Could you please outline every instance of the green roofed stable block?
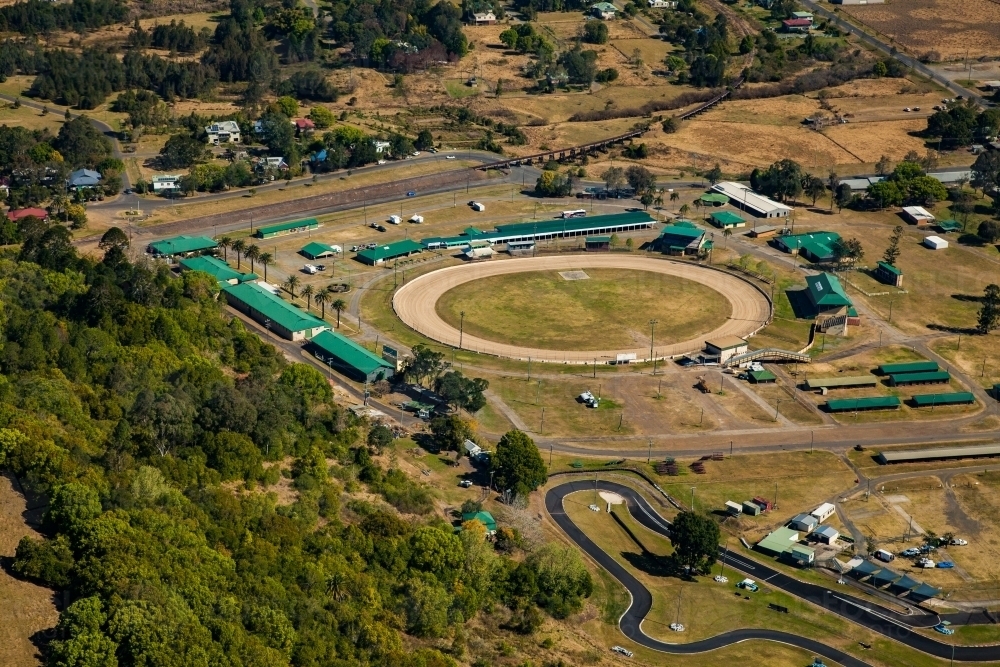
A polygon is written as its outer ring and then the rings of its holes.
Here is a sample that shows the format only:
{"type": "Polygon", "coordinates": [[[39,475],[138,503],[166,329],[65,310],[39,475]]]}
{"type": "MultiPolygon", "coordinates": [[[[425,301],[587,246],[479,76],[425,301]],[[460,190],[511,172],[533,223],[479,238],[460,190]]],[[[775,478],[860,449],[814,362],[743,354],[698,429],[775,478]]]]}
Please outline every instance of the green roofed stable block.
{"type": "Polygon", "coordinates": [[[150,243],[148,247],[148,252],[168,256],[201,251],[216,248],[218,244],[212,239],[204,236],[192,237],[182,235],[165,239],[150,243]]]}
{"type": "Polygon", "coordinates": [[[939,365],[933,361],[920,361],[918,362],[911,362],[884,364],[878,367],[878,372],[883,375],[891,375],[907,373],[913,373],[934,372],[939,370],[939,365]]]}
{"type": "Polygon", "coordinates": [[[316,358],[347,376],[359,382],[373,382],[393,377],[394,365],[352,340],[336,332],[324,331],[312,338],[307,347],[316,358]]]}
{"type": "Polygon", "coordinates": [[[936,371],[932,372],[889,374],[889,384],[892,386],[902,386],[918,384],[942,384],[950,382],[950,374],[946,371],[936,371]]]}
{"type": "Polygon", "coordinates": [[[819,244],[831,249],[841,237],[838,233],[832,232],[820,231],[812,233],[777,236],[774,241],[778,248],[786,252],[793,253],[797,253],[805,244],[819,244]]]}
{"type": "Polygon", "coordinates": [[[228,304],[244,313],[273,332],[287,339],[295,341],[311,338],[329,327],[325,322],[285,301],[257,283],[246,282],[238,285],[224,287],[222,292],[228,304]]]}
{"type": "Polygon", "coordinates": [[[258,238],[264,239],[274,237],[280,235],[299,232],[318,228],[320,225],[316,218],[309,218],[307,219],[299,220],[260,227],[255,231],[254,235],[258,238]]]}
{"type": "Polygon", "coordinates": [[[422,252],[425,248],[422,244],[412,240],[407,239],[359,252],[356,256],[357,259],[367,264],[374,265],[380,264],[387,260],[410,255],[410,254],[422,252]]]}
{"type": "Polygon", "coordinates": [[[209,256],[197,256],[180,260],[179,264],[182,271],[202,271],[214,277],[218,282],[233,285],[256,279],[256,275],[252,273],[242,273],[233,269],[225,262],[215,257],[209,256]]]}
{"type": "Polygon", "coordinates": [[[300,249],[300,253],[310,259],[317,259],[338,254],[339,250],[330,245],[318,242],[312,242],[300,249]]]}
{"type": "Polygon", "coordinates": [[[729,211],[720,211],[718,212],[713,212],[710,216],[712,223],[719,228],[733,228],[744,227],[747,221],[739,215],[729,211]]]}
{"type": "Polygon", "coordinates": [[[880,397],[875,397],[844,399],[835,399],[831,400],[826,403],[827,409],[831,412],[848,412],[874,410],[879,410],[898,409],[901,403],[898,397],[892,396],[882,396],[880,397]]]}
{"type": "Polygon", "coordinates": [[[950,393],[945,393],[918,395],[912,396],[912,401],[916,407],[927,407],[941,405],[958,405],[975,403],[975,397],[973,393],[969,392],[952,392],[950,393]]]}
{"type": "Polygon", "coordinates": [[[651,228],[656,221],[645,212],[637,211],[617,214],[516,223],[497,226],[493,231],[485,232],[470,229],[460,235],[448,237],[430,237],[421,239],[422,244],[430,249],[446,247],[464,246],[468,244],[471,236],[498,244],[504,244],[513,242],[619,233],[651,228]]]}

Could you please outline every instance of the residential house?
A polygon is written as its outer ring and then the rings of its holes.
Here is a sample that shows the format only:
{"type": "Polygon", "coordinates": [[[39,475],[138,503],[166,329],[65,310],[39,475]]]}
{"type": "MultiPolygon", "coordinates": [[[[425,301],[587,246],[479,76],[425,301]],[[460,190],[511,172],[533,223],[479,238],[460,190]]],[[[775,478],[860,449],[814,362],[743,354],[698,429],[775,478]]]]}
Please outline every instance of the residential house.
{"type": "Polygon", "coordinates": [[[477,26],[488,25],[494,25],[499,21],[493,11],[486,11],[488,12],[477,13],[473,14],[473,24],[477,26]]]}
{"type": "Polygon", "coordinates": [[[377,154],[387,153],[390,151],[391,143],[384,141],[373,141],[375,149],[377,154]]]}
{"type": "Polygon", "coordinates": [[[205,128],[208,136],[208,143],[214,145],[219,145],[225,143],[241,143],[241,131],[237,122],[231,120],[215,122],[205,128]]]}
{"type": "Polygon", "coordinates": [[[617,8],[612,4],[608,2],[600,2],[591,6],[591,14],[594,16],[603,20],[610,20],[616,17],[617,8]]]}
{"type": "Polygon", "coordinates": [[[153,191],[154,193],[167,192],[171,192],[179,189],[181,176],[179,175],[156,175],[151,178],[153,191]]]}
{"type": "Polygon", "coordinates": [[[79,169],[72,172],[69,176],[67,183],[68,189],[75,190],[90,187],[96,187],[99,183],[101,179],[101,174],[96,171],[88,169],[79,169]]]}
{"type": "Polygon", "coordinates": [[[315,130],[315,123],[311,119],[305,118],[295,119],[294,123],[296,130],[300,135],[310,133],[315,130]]]}

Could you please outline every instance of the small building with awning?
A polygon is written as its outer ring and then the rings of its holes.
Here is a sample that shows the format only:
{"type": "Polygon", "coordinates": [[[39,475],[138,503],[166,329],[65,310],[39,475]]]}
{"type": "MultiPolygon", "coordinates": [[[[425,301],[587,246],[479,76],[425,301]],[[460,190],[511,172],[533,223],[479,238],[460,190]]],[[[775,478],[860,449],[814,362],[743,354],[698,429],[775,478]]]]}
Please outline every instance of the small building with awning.
{"type": "Polygon", "coordinates": [[[747,222],[743,217],[730,211],[718,211],[710,214],[710,219],[713,225],[722,229],[729,229],[745,227],[747,222]]]}
{"type": "Polygon", "coordinates": [[[309,259],[318,259],[338,255],[343,251],[341,247],[318,242],[311,242],[299,250],[299,253],[309,259]]]}

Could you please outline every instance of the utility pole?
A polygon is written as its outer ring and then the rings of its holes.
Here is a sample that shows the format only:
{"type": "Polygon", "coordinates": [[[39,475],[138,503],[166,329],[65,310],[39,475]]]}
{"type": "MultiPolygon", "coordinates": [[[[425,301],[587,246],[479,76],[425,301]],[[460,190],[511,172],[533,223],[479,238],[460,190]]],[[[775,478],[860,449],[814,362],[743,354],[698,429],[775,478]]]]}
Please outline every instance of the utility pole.
{"type": "Polygon", "coordinates": [[[552,463],[553,450],[553,446],[551,443],[550,446],[550,454],[549,465],[551,469],[552,463]]]}
{"type": "Polygon", "coordinates": [[[647,463],[648,465],[651,461],[651,448],[652,442],[650,438],[648,448],[647,463]]]}
{"type": "Polygon", "coordinates": [[[775,485],[775,493],[774,497],[775,499],[773,505],[773,509],[777,509],[778,503],[777,504],[778,496],[778,484],[776,480],[775,485]]]}
{"type": "MultiPolygon", "coordinates": [[[[659,321],[656,319],[650,319],[649,323],[651,327],[650,355],[651,361],[654,357],[654,338],[655,326],[659,321]]],[[[654,375],[655,373],[655,364],[654,366],[654,375]]]]}
{"type": "Polygon", "coordinates": [[[541,412],[541,417],[539,435],[543,434],[544,430],[544,411],[545,409],[546,408],[542,407],[541,412]]]}
{"type": "Polygon", "coordinates": [[[691,487],[691,512],[695,512],[695,487],[691,487]]]}
{"type": "Polygon", "coordinates": [[[464,318],[465,312],[464,310],[460,312],[460,330],[459,349],[462,349],[464,330],[464,318]]]}

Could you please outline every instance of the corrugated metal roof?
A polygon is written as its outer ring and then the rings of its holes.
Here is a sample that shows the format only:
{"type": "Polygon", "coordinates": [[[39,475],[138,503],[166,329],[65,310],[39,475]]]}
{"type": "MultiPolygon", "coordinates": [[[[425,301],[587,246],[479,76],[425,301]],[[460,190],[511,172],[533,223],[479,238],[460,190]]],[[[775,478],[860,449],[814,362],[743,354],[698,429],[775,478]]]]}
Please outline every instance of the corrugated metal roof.
{"type": "Polygon", "coordinates": [[[204,236],[192,237],[182,235],[178,236],[151,242],[148,246],[158,253],[164,255],[173,255],[215,248],[218,244],[212,239],[204,236]]]}
{"type": "Polygon", "coordinates": [[[894,266],[883,261],[878,261],[877,264],[878,267],[893,274],[898,276],[902,274],[901,270],[894,266]]]}
{"type": "Polygon", "coordinates": [[[737,214],[729,211],[719,211],[717,212],[713,212],[710,216],[714,221],[721,225],[746,223],[745,219],[737,214]]]}
{"type": "Polygon", "coordinates": [[[223,287],[223,292],[244,303],[287,330],[293,332],[328,326],[325,322],[308,313],[304,312],[255,283],[243,283],[239,285],[223,287]]]}
{"type": "Polygon", "coordinates": [[[791,549],[793,545],[799,540],[799,532],[786,527],[781,527],[768,534],[768,535],[757,543],[757,547],[772,554],[781,554],[791,549]]]}
{"type": "Polygon", "coordinates": [[[311,343],[330,355],[338,359],[347,365],[367,375],[381,368],[394,368],[392,364],[350,339],[338,333],[328,331],[324,331],[312,338],[311,343]]]}
{"type": "Polygon", "coordinates": [[[830,273],[822,273],[815,276],[807,276],[806,280],[810,298],[813,303],[818,306],[851,306],[852,302],[845,292],[838,279],[830,273]]]}
{"type": "Polygon", "coordinates": [[[911,362],[884,364],[878,367],[879,372],[885,375],[889,375],[905,373],[928,372],[938,371],[939,367],[936,361],[919,361],[917,362],[911,362]]]}
{"type": "Polygon", "coordinates": [[[335,254],[339,252],[330,245],[318,242],[312,242],[301,248],[299,252],[312,259],[320,257],[329,254],[335,254]]]}
{"type": "Polygon", "coordinates": [[[801,247],[803,243],[810,242],[817,242],[832,247],[835,242],[842,237],[836,232],[819,231],[811,233],[779,236],[775,241],[785,250],[790,251],[801,247]]]}
{"type": "Polygon", "coordinates": [[[753,380],[756,383],[773,381],[776,380],[776,376],[772,372],[765,370],[760,371],[750,371],[748,374],[753,380]]]}
{"type": "Polygon", "coordinates": [[[975,402],[975,397],[973,393],[969,392],[953,392],[951,393],[944,393],[920,395],[914,395],[912,399],[914,403],[917,407],[922,407],[938,405],[946,405],[967,404],[975,402]]]}
{"type": "Polygon", "coordinates": [[[950,381],[950,374],[946,371],[937,371],[933,372],[905,373],[889,374],[889,381],[892,386],[897,386],[909,384],[928,383],[945,383],[950,381]]]}
{"type": "Polygon", "coordinates": [[[359,252],[356,256],[361,260],[372,264],[389,259],[423,251],[424,247],[421,243],[408,239],[385,245],[359,252]]]}
{"type": "Polygon", "coordinates": [[[892,409],[900,407],[900,401],[898,397],[892,396],[881,396],[877,397],[871,397],[847,399],[838,399],[830,400],[825,404],[830,412],[838,412],[860,410],[885,409],[892,409]]]}
{"type": "Polygon", "coordinates": [[[807,389],[818,389],[824,387],[830,388],[843,387],[877,386],[877,378],[870,376],[848,376],[829,378],[808,378],[805,383],[807,389]]]}
{"type": "Polygon", "coordinates": [[[221,282],[232,280],[238,280],[242,282],[254,275],[241,273],[231,268],[228,264],[217,258],[208,256],[200,256],[182,259],[179,263],[182,269],[188,270],[201,271],[211,275],[221,282]]]}
{"type": "Polygon", "coordinates": [[[991,445],[981,445],[933,448],[929,449],[913,450],[884,451],[879,454],[879,458],[882,463],[890,463],[957,458],[968,458],[1000,456],[1000,443],[991,445]]]}
{"type": "Polygon", "coordinates": [[[634,212],[588,217],[538,221],[500,225],[490,232],[482,232],[475,230],[479,234],[470,234],[468,229],[463,235],[447,237],[431,237],[420,239],[425,246],[436,245],[453,246],[466,244],[472,235],[498,243],[504,243],[508,240],[529,237],[546,237],[554,235],[569,234],[577,235],[592,232],[615,231],[627,227],[639,225],[651,227],[655,221],[646,212],[634,212]]]}
{"type": "Polygon", "coordinates": [[[748,342],[744,339],[734,335],[729,335],[705,341],[706,346],[712,347],[721,350],[725,350],[734,349],[747,346],[748,342]]]}
{"type": "Polygon", "coordinates": [[[299,229],[314,228],[320,226],[316,218],[304,219],[271,225],[258,228],[255,233],[258,237],[261,237],[277,233],[299,229]]]}

